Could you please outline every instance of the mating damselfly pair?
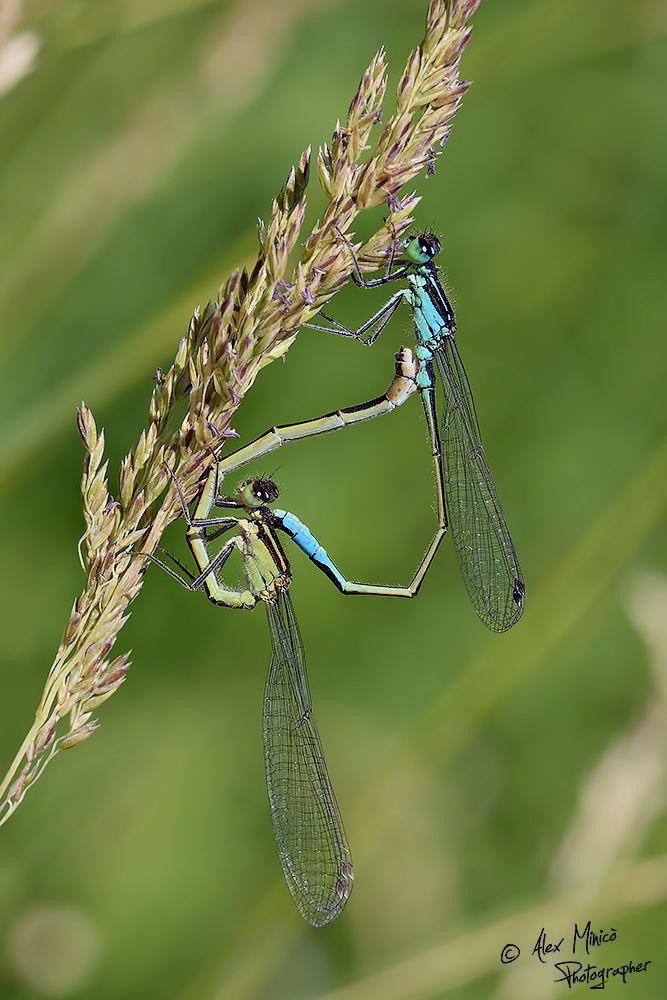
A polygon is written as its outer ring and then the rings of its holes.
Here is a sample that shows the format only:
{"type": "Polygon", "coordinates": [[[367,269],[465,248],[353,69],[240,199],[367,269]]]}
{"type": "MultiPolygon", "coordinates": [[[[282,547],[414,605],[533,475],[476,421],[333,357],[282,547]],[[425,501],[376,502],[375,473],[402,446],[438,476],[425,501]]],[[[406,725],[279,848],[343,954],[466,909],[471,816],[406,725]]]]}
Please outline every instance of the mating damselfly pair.
{"type": "Polygon", "coordinates": [[[340,234],[352,257],[356,284],[369,289],[400,280],[405,282],[369,320],[353,331],[326,317],[331,326],[306,325],[372,344],[403,300],[411,306],[417,340],[415,353],[403,348],[396,357],[396,374],[387,392],[371,401],[297,424],[275,427],[244,448],[215,461],[191,518],[176,480],[188,526],[187,539],[200,573],[186,580],[162,561],[150,557],[191,590],[203,589],[212,602],[232,608],[252,608],[260,601],[266,606],[273,653],[265,692],[263,725],[266,772],[272,818],[285,879],[301,915],[315,927],[336,919],[346,903],[354,876],[348,843],[328,773],[312,710],[302,642],[289,593],[292,572],[278,535],[287,534],[344,594],[415,597],[445,533],[451,532],[464,582],[475,610],[490,630],[505,631],[517,622],[524,608],[525,584],[482,444],[470,386],[455,343],[456,322],[433,260],[441,245],[433,233],[424,233],[398,248],[394,243],[385,275],[365,281],[351,246],[340,234]],[[352,583],[344,577],[308,529],[293,514],[269,507],[279,496],[273,480],[259,477],[243,481],[231,497],[219,492],[225,475],[291,441],[341,429],[392,411],[417,391],[421,396],[429,434],[437,492],[437,525],[435,535],[409,586],[395,587],[352,583]],[[234,550],[242,554],[246,583],[244,590],[227,588],[218,575],[234,550]],[[215,554],[210,543],[231,533],[215,554]],[[443,392],[439,415],[435,386],[439,380],[443,392]],[[210,516],[214,508],[241,513],[210,516]]]}

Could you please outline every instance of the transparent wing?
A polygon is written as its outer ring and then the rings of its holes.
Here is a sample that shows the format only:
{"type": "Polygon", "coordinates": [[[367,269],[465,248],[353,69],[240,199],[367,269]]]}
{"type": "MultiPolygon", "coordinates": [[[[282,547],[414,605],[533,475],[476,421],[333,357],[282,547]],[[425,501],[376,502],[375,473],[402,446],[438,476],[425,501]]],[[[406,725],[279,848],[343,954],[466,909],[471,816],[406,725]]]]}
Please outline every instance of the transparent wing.
{"type": "Polygon", "coordinates": [[[267,782],[272,819],[285,879],[298,909],[306,921],[314,926],[322,926],[332,921],[342,912],[350,892],[353,873],[350,851],[339,810],[328,774],[318,731],[312,714],[302,641],[289,594],[279,589],[275,602],[266,604],[273,651],[266,688],[264,708],[264,741],[267,782]]]}
{"type": "Polygon", "coordinates": [[[525,595],[525,585],[515,549],[506,523],[482,443],[471,390],[452,334],[443,338],[442,347],[435,352],[435,361],[443,386],[445,401],[442,423],[442,462],[447,518],[464,581],[472,602],[479,616],[490,629],[500,632],[508,629],[516,623],[522,614],[525,595]]]}

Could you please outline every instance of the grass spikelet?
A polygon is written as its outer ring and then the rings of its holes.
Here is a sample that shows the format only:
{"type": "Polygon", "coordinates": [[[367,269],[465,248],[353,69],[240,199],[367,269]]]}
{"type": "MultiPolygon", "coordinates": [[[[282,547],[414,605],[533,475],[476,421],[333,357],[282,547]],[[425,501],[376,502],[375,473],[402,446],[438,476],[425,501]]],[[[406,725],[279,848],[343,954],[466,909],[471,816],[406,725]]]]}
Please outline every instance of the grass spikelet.
{"type": "Polygon", "coordinates": [[[217,298],[195,312],[169,372],[158,371],[148,410],[150,422],[119,467],[119,498],[110,495],[104,453],[105,440],[85,402],[78,411],[78,428],[86,452],[81,485],[85,526],[82,551],[88,579],[74,605],[33,722],[0,788],[0,824],[11,815],[53,756],[88,739],[98,725],[91,714],[122,685],[129,667],[129,653],[110,659],[117,636],[141,587],[148,560],[132,557],[131,551],[153,552],[166,528],[181,515],[180,501],[164,466],[175,471],[188,502],[195,497],[202,477],[227,437],[235,436],[230,422],[262,368],[284,355],[295,339],[299,326],[313,317],[348,280],[353,265],[339,234],[348,233],[360,211],[380,206],[389,208],[386,223],[363,246],[356,246],[362,271],[383,265],[393,240],[409,228],[418,197],[403,190],[424,170],[432,171],[436,146],[443,144],[468,84],[459,80],[459,60],[469,38],[468,21],[480,0],[430,0],[424,39],[409,57],[398,87],[395,113],[380,127],[386,84],[386,57],[381,49],[371,61],[350,104],[345,124],[337,123],[330,142],[317,151],[317,174],[329,202],[322,218],[304,238],[303,231],[311,155],[306,149],[273,202],[268,222],[258,222],[259,252],[252,270],[235,271],[220,288],[217,298]],[[188,407],[179,425],[174,427],[174,409],[185,401],[188,407]],[[301,260],[290,261],[303,240],[301,260]]]}

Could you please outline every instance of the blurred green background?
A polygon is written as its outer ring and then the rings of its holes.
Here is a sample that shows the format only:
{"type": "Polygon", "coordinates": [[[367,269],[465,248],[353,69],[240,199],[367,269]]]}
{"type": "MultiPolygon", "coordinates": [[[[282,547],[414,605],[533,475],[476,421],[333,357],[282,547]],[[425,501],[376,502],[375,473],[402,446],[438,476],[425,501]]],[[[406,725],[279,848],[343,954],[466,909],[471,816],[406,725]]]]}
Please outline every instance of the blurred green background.
{"type": "MultiPolygon", "coordinates": [[[[295,549],[293,596],[305,641],[315,710],[354,856],[357,882],[345,915],[317,932],[301,922],[282,881],[264,789],[260,708],[270,649],[264,615],[219,610],[152,570],[116,650],[132,647],[134,664],[124,687],[100,711],[101,728],[88,743],[57,758],[0,834],[0,998],[55,996],[123,1000],[509,998],[544,998],[567,988],[530,954],[543,926],[549,940],[570,939],[574,923],[617,928],[618,939],[589,958],[607,965],[653,960],[649,970],[627,981],[632,998],[665,997],[664,932],[667,925],[667,817],[665,803],[667,684],[665,491],[667,16],[660,0],[485,1],[477,12],[462,75],[473,80],[434,178],[419,180],[419,225],[435,225],[488,454],[528,584],[522,623],[503,637],[487,633],[470,607],[447,540],[416,602],[344,599],[295,549]],[[523,952],[515,965],[502,966],[499,952],[510,941],[523,952]]],[[[30,723],[71,605],[84,583],[75,547],[83,528],[78,489],[82,456],[74,409],[84,397],[107,434],[113,493],[119,461],[144,427],[155,367],[168,367],[195,305],[212,297],[229,270],[254,256],[256,224],[304,147],[327,140],[377,47],[386,45],[393,89],[408,52],[421,39],[426,2],[327,0],[33,0],[0,3],[0,429],[1,771],[9,764],[30,723]]],[[[395,415],[345,434],[292,446],[253,471],[276,472],[285,506],[307,522],[349,577],[379,582],[408,580],[431,535],[433,495],[420,405],[415,401],[395,415]]],[[[391,351],[413,342],[408,314],[399,313],[374,350],[304,329],[285,360],[265,370],[233,423],[245,442],[268,427],[360,401],[382,391],[391,379],[391,351]]],[[[349,288],[336,301],[336,317],[355,325],[371,312],[373,298],[349,288]]],[[[310,194],[310,224],[324,205],[315,183],[310,194]]],[[[370,232],[379,215],[359,221],[357,232],[370,232]]],[[[166,543],[182,551],[179,525],[166,543]]]]}

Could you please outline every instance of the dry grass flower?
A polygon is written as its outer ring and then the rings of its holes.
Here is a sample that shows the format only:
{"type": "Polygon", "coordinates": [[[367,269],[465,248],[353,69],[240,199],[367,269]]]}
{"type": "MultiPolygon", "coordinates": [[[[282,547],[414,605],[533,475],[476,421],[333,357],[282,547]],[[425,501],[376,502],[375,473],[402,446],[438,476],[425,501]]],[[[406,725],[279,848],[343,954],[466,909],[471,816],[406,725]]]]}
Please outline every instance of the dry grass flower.
{"type": "Polygon", "coordinates": [[[331,142],[318,150],[318,178],[329,202],[323,217],[304,240],[302,257],[290,271],[289,259],[302,237],[311,150],[305,151],[273,203],[269,223],[259,223],[259,254],[252,270],[235,271],[204,310],[197,309],[167,374],[158,373],[149,408],[149,425],[120,466],[118,500],[109,495],[103,433],[98,431],[91,411],[83,403],[78,414],[79,431],[86,450],[82,481],[85,534],[82,540],[87,579],[83,593],[76,599],[33,723],[0,788],[0,823],[9,817],[55,753],[84,741],[97,728],[93,713],[123,684],[129,665],[129,653],[109,658],[130,606],[141,587],[148,560],[132,558],[131,551],[153,552],[167,526],[181,515],[180,503],[165,466],[175,471],[189,502],[212,461],[212,453],[231,435],[231,419],[263,367],[283,356],[295,339],[299,326],[313,317],[349,279],[352,261],[338,233],[347,233],[360,211],[387,204],[389,211],[386,224],[363,245],[355,245],[362,271],[382,266],[394,238],[406,231],[418,199],[414,193],[400,198],[402,190],[422,171],[432,172],[437,147],[443,145],[468,83],[459,79],[459,61],[470,35],[469,20],[480,0],[430,0],[423,42],[411,53],[397,88],[396,110],[370,148],[371,132],[379,130],[386,84],[386,63],[382,49],[372,60],[351,103],[345,125],[337,124],[331,142]],[[185,400],[188,409],[178,428],[172,428],[174,409],[185,400]]]}

